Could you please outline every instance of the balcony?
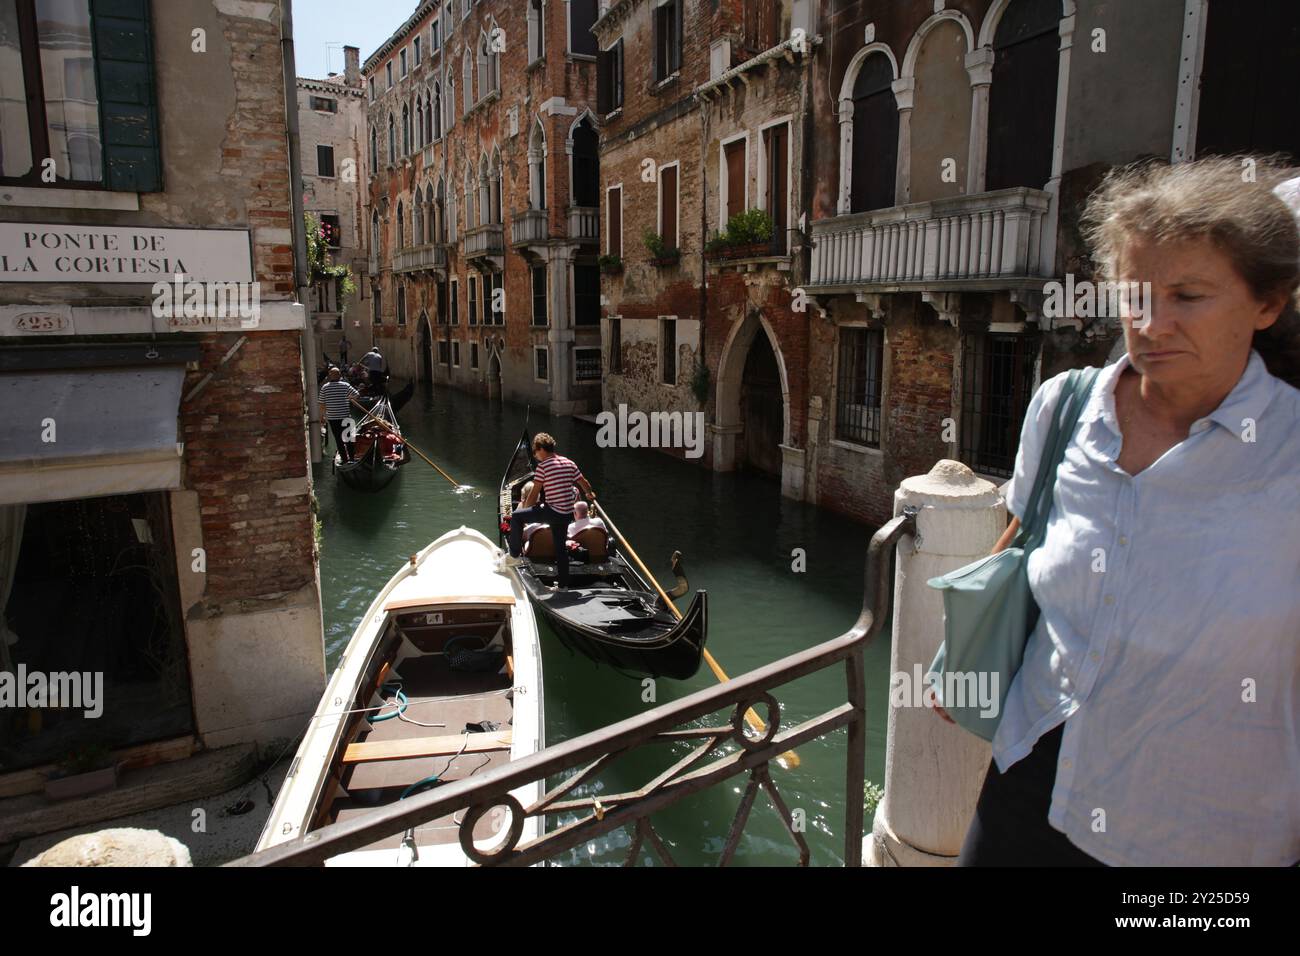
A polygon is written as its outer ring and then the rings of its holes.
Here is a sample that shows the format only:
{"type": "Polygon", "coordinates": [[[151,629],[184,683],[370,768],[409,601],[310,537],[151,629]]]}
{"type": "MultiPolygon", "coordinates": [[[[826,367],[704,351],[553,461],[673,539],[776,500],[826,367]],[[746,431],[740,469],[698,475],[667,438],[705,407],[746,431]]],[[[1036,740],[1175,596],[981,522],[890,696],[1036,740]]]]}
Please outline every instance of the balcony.
{"type": "Polygon", "coordinates": [[[441,271],[446,269],[447,261],[447,253],[446,246],[442,244],[427,244],[399,250],[394,259],[393,272],[404,273],[422,271],[441,271]]]}
{"type": "Polygon", "coordinates": [[[519,246],[537,242],[545,242],[549,237],[548,214],[546,210],[528,209],[512,215],[511,231],[512,237],[512,246],[519,246]]]}
{"type": "Polygon", "coordinates": [[[815,221],[811,230],[813,245],[810,287],[825,291],[891,291],[911,285],[933,289],[947,282],[966,288],[1004,288],[1021,280],[1040,277],[1044,219],[1051,201],[1048,193],[1021,187],[920,203],[815,221]]]}
{"type": "Polygon", "coordinates": [[[503,225],[499,223],[489,223],[482,225],[476,226],[466,231],[464,239],[464,253],[467,258],[501,255],[504,251],[503,240],[503,225]]]}
{"type": "Polygon", "coordinates": [[[597,243],[599,239],[599,207],[590,206],[570,206],[568,210],[568,235],[571,240],[577,240],[583,242],[597,243]]]}

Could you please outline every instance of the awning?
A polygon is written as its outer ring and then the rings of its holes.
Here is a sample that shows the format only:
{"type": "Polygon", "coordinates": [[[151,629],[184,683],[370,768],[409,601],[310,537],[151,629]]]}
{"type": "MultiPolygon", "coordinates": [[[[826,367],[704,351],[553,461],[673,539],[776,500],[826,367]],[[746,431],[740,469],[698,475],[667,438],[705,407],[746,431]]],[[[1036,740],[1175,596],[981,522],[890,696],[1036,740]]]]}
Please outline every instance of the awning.
{"type": "Polygon", "coordinates": [[[0,504],[62,500],[179,488],[181,480],[177,419],[184,373],[184,366],[166,366],[1,373],[0,378],[0,448],[0,504]]]}

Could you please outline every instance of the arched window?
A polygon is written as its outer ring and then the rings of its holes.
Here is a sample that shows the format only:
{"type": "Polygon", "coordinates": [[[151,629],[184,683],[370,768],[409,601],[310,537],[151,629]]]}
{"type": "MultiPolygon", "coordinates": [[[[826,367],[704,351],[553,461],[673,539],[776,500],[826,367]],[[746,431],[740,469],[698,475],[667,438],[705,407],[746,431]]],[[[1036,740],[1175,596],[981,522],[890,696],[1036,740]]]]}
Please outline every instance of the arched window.
{"type": "Polygon", "coordinates": [[[454,73],[449,66],[446,75],[446,80],[444,102],[445,113],[444,130],[449,131],[454,127],[455,119],[455,113],[456,93],[454,73]]]}
{"type": "Polygon", "coordinates": [[[474,79],[473,72],[473,59],[470,51],[466,50],[462,58],[463,112],[468,113],[475,101],[473,90],[474,79]]]}
{"type": "Polygon", "coordinates": [[[490,43],[487,34],[481,31],[477,49],[476,63],[479,98],[486,96],[491,90],[489,63],[490,53],[489,47],[490,43]]]}
{"type": "Polygon", "coordinates": [[[498,224],[503,223],[502,198],[502,169],[501,158],[499,150],[494,150],[489,175],[490,197],[490,221],[498,224]]]}
{"type": "Polygon", "coordinates": [[[488,160],[485,154],[480,158],[478,185],[479,192],[477,201],[478,225],[484,225],[491,222],[491,195],[488,160]]]}
{"type": "Polygon", "coordinates": [[[988,149],[985,186],[988,191],[1018,186],[1042,189],[1051,177],[1058,81],[1059,30],[1062,8],[1060,0],[1011,0],[1002,14],[993,39],[994,58],[989,103],[988,149]]]}
{"type": "Polygon", "coordinates": [[[391,111],[388,115],[388,162],[390,166],[396,162],[397,156],[395,121],[391,111]]]}
{"type": "Polygon", "coordinates": [[[430,183],[426,183],[424,190],[422,203],[424,211],[424,228],[423,243],[432,243],[436,241],[436,226],[435,209],[433,205],[433,188],[430,183]]]}
{"type": "Polygon", "coordinates": [[[477,225],[475,217],[475,197],[477,189],[475,183],[475,172],[472,162],[467,168],[465,174],[465,205],[464,214],[465,228],[467,232],[477,225]]]}
{"type": "Polygon", "coordinates": [[[399,249],[406,248],[405,237],[405,222],[403,205],[399,199],[396,212],[396,240],[394,248],[399,249]]]}
{"type": "Polygon", "coordinates": [[[542,5],[543,0],[528,0],[527,14],[528,44],[528,62],[532,63],[541,57],[545,51],[544,20],[542,5]]]}
{"type": "Polygon", "coordinates": [[[454,186],[454,180],[449,177],[449,181],[453,184],[447,189],[447,242],[456,243],[459,237],[459,217],[458,196],[454,186]]]}
{"type": "Polygon", "coordinates": [[[546,177],[545,166],[546,146],[544,129],[539,119],[533,123],[529,142],[528,158],[529,168],[529,202],[532,209],[540,210],[546,208],[546,177]]]}
{"type": "Polygon", "coordinates": [[[589,116],[584,116],[572,132],[572,187],[573,205],[577,206],[594,207],[599,205],[599,193],[600,173],[598,153],[598,137],[589,116]]]}
{"type": "Polygon", "coordinates": [[[425,99],[424,116],[424,141],[427,146],[435,141],[434,132],[434,120],[433,122],[434,111],[432,93],[425,99]]]}
{"type": "Polygon", "coordinates": [[[873,52],[864,59],[854,82],[852,95],[851,212],[859,212],[891,207],[895,204],[899,119],[896,98],[892,88],[894,66],[884,52],[873,52]]]}
{"type": "Polygon", "coordinates": [[[424,242],[424,218],[420,200],[420,190],[417,188],[412,198],[412,245],[422,245],[424,242]]]}
{"type": "Polygon", "coordinates": [[[910,166],[905,202],[912,203],[958,196],[965,192],[967,184],[971,114],[971,80],[966,64],[973,38],[962,15],[947,11],[929,19],[914,38],[903,63],[902,75],[914,79],[915,94],[910,121],[910,166]]]}
{"type": "Polygon", "coordinates": [[[374,125],[370,126],[370,164],[372,170],[377,170],[379,166],[378,153],[378,134],[374,125]]]}
{"type": "Polygon", "coordinates": [[[442,139],[443,115],[443,109],[440,85],[435,84],[432,94],[432,108],[431,112],[432,116],[433,132],[432,137],[434,141],[442,139]]]}
{"type": "Polygon", "coordinates": [[[435,226],[435,241],[439,243],[448,243],[446,195],[445,182],[443,178],[439,176],[434,206],[435,226]]]}
{"type": "Polygon", "coordinates": [[[402,155],[406,156],[410,154],[411,150],[412,136],[410,110],[409,105],[403,102],[401,115],[402,127],[402,155]]]}

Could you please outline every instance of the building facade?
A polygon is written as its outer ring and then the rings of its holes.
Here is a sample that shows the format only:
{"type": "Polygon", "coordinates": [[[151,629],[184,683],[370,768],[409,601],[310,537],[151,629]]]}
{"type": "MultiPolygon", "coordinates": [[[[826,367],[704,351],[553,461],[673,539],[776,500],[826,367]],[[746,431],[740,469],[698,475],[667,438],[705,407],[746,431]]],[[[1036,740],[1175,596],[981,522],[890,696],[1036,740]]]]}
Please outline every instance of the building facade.
{"type": "Polygon", "coordinates": [[[103,679],[100,714],[67,707],[0,710],[0,831],[14,800],[26,814],[53,766],[105,751],[126,768],[236,744],[263,744],[300,733],[324,686],[324,650],[304,417],[303,344],[305,310],[296,297],[281,5],[79,0],[49,8],[6,5],[2,177],[0,181],[0,382],[9,410],[0,426],[0,579],[4,609],[0,670],[98,675],[103,679]]]}
{"type": "Polygon", "coordinates": [[[365,160],[366,113],[358,47],[345,46],[345,71],[322,79],[297,78],[297,101],[305,211],[321,225],[333,263],[351,267],[355,289],[348,295],[337,280],[312,284],[310,303],[318,354],[337,360],[340,340],[345,336],[350,345],[349,357],[354,359],[371,346],[371,322],[363,298],[369,287],[363,232],[364,213],[363,196],[368,178],[365,160]]]}
{"type": "Polygon", "coordinates": [[[606,407],[706,409],[711,439],[704,460],[715,469],[781,470],[782,492],[877,524],[889,519],[898,482],[946,457],[1000,484],[1011,475],[1027,401],[1041,382],[1067,367],[1103,363],[1118,345],[1116,316],[1047,314],[1048,284],[1092,278],[1077,223],[1087,196],[1110,167],[1152,157],[1176,162],[1208,153],[1285,151],[1300,156],[1300,133],[1275,64],[1295,55],[1300,12],[1275,4],[1243,23],[1222,0],[1158,0],[1138,5],[1088,0],[862,0],[816,5],[625,1],[611,6],[595,27],[604,48],[625,37],[624,116],[606,123],[602,168],[609,191],[632,176],[638,163],[681,170],[653,187],[636,178],[622,277],[606,279],[606,407]],[[771,127],[791,116],[787,262],[705,263],[696,243],[736,208],[770,202],[771,127]],[[663,195],[675,192],[701,223],[682,227],[682,258],[666,267],[638,241],[642,226],[665,223],[663,195]],[[664,347],[675,343],[682,362],[705,359],[699,394],[666,384],[664,347]],[[702,43],[664,57],[675,17],[692,37],[708,37],[713,64],[705,64],[702,43]],[[754,23],[771,46],[744,40],[754,23]],[[730,185],[742,167],[749,198],[730,185]],[[793,43],[803,26],[803,54],[793,43]]]}
{"type": "Polygon", "coordinates": [[[491,397],[544,404],[557,413],[583,412],[597,405],[600,391],[598,233],[598,125],[594,115],[596,47],[590,28],[596,17],[596,0],[485,0],[424,3],[364,65],[368,111],[368,242],[374,334],[395,375],[442,383],[491,397]]]}

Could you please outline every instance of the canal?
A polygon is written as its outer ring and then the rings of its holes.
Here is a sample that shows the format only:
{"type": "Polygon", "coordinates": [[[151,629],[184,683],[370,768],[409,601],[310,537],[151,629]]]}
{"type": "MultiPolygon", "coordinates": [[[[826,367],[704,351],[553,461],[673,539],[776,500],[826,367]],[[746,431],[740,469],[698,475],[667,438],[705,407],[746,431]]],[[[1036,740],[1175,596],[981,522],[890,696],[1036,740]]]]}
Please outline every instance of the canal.
{"type": "MultiPolygon", "coordinates": [[[[661,580],[671,581],[667,558],[680,549],[692,589],[705,588],[710,594],[709,650],[732,677],[845,632],[855,620],[861,605],[866,544],[873,530],[808,505],[782,498],[777,480],[752,473],[717,474],[649,449],[600,449],[595,425],[565,417],[552,418],[534,408],[529,425],[555,435],[560,451],[575,460],[636,550],[661,580]],[[795,549],[806,554],[806,571],[793,571],[795,549]]],[[[445,389],[417,393],[400,415],[406,435],[470,491],[460,493],[416,457],[385,492],[369,496],[344,487],[324,464],[315,471],[322,524],[321,582],[328,667],[333,668],[374,594],[409,556],[443,533],[463,524],[496,539],[496,489],[524,422],[526,409],[445,389]]],[[[547,743],[552,745],[647,709],[641,682],[570,654],[542,624],[547,743]]],[[[800,747],[797,769],[772,768],[774,782],[791,810],[802,810],[814,866],[842,862],[845,799],[862,800],[862,794],[844,794],[846,731],[800,747]]],[[[741,775],[654,816],[655,826],[679,865],[714,864],[723,846],[747,778],[741,775]]],[[[887,631],[867,653],[868,725],[867,779],[883,784],[889,653],[887,631]]],[[[837,665],[776,690],[786,728],[845,701],[844,669],[837,665]]],[[[796,851],[764,793],[758,794],[735,863],[753,865],[790,864],[796,851]]],[[[668,747],[656,745],[641,759],[620,758],[595,788],[608,793],[639,787],[668,762],[668,747]]],[[[566,863],[622,863],[631,839],[620,830],[562,861],[566,863]]],[[[689,682],[658,681],[656,703],[671,701],[715,682],[704,665],[689,682]]]]}

